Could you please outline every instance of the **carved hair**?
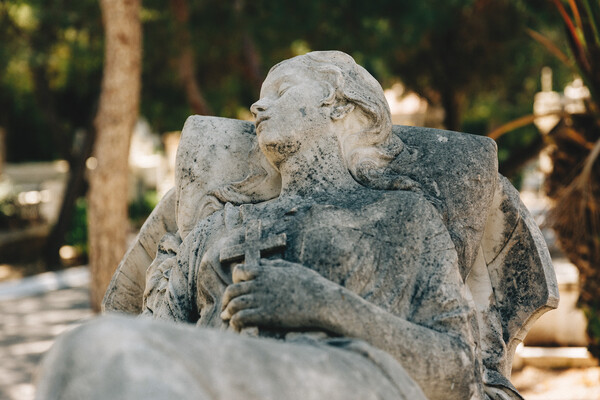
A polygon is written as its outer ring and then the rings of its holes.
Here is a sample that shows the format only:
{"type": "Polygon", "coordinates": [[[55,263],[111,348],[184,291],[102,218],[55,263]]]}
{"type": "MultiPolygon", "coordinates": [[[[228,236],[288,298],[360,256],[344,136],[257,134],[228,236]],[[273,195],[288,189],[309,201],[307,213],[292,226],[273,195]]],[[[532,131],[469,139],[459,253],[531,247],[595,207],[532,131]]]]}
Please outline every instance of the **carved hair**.
{"type": "Polygon", "coordinates": [[[356,63],[352,57],[340,51],[316,51],[284,61],[271,68],[270,73],[279,67],[288,63],[300,63],[306,66],[308,74],[314,74],[315,78],[323,82],[328,90],[328,94],[323,100],[323,104],[341,107],[352,104],[362,113],[366,122],[362,130],[344,133],[339,139],[347,168],[356,180],[366,186],[376,189],[399,189],[419,191],[420,186],[412,180],[395,172],[390,164],[402,152],[411,152],[396,135],[392,134],[391,113],[381,85],[366,69],[356,63]]]}

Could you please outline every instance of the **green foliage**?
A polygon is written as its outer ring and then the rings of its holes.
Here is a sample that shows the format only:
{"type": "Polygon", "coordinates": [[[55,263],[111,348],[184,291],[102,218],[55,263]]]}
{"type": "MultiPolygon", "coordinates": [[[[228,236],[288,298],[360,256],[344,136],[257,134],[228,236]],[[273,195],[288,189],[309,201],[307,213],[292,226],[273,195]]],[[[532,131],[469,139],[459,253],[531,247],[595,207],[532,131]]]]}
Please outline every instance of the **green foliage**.
{"type": "Polygon", "coordinates": [[[24,205],[19,202],[18,193],[10,180],[0,178],[0,230],[9,230],[25,228],[36,224],[40,222],[39,209],[37,205],[24,205]]]}
{"type": "MultiPolygon", "coordinates": [[[[270,66],[284,59],[311,50],[338,49],[350,53],[386,86],[399,79],[433,104],[442,105],[447,111],[447,127],[482,135],[514,117],[530,113],[533,95],[539,88],[539,71],[544,64],[552,67],[558,82],[563,83],[570,77],[567,70],[526,34],[525,28],[532,28],[552,38],[558,38],[561,30],[559,18],[545,0],[430,0],[407,2],[341,0],[330,2],[311,0],[300,2],[266,0],[227,2],[216,0],[184,1],[189,9],[189,23],[176,22],[172,1],[147,0],[143,5],[144,47],[141,112],[158,132],[178,130],[191,111],[178,71],[178,59],[185,46],[181,33],[189,36],[195,60],[195,77],[214,114],[237,118],[258,98],[259,84],[270,66]],[[248,67],[251,55],[259,61],[255,72],[248,67]]],[[[99,93],[103,52],[101,18],[96,0],[44,2],[40,0],[7,0],[0,4],[0,106],[6,112],[0,114],[0,125],[7,127],[9,160],[69,158],[75,129],[89,127],[99,93]]],[[[525,130],[501,142],[501,154],[508,154],[528,143],[534,131],[525,130]]]]}
{"type": "Polygon", "coordinates": [[[588,344],[588,348],[592,354],[596,356],[600,354],[600,305],[597,300],[593,302],[589,302],[586,304],[580,304],[585,315],[588,323],[587,328],[587,332],[590,343],[588,344]]]}
{"type": "Polygon", "coordinates": [[[87,257],[88,251],[88,240],[87,217],[87,203],[86,198],[82,197],[77,199],[75,206],[75,210],[73,214],[70,226],[65,238],[66,244],[75,247],[78,253],[84,257],[87,257]]]}
{"type": "MultiPolygon", "coordinates": [[[[562,29],[560,18],[548,2],[541,0],[428,0],[408,2],[338,0],[333,2],[310,0],[301,2],[256,0],[231,3],[217,0],[184,1],[189,9],[189,23],[175,22],[174,1],[147,0],[143,5],[144,48],[141,111],[156,131],[163,132],[181,129],[182,123],[192,111],[179,77],[178,60],[184,48],[182,33],[189,36],[195,60],[195,77],[214,114],[234,118],[246,116],[248,107],[258,98],[259,86],[269,67],[283,59],[312,50],[337,49],[350,53],[386,86],[399,79],[430,102],[445,107],[447,128],[485,134],[505,122],[530,113],[534,94],[539,90],[539,73],[542,66],[552,66],[557,87],[571,79],[570,71],[526,34],[525,29],[530,27],[560,44],[562,29]],[[257,71],[249,71],[249,50],[258,60],[257,71]]],[[[89,128],[99,94],[103,53],[103,33],[97,0],[68,1],[6,0],[0,4],[0,107],[0,126],[7,128],[8,161],[62,158],[70,159],[75,130],[89,128]]],[[[537,138],[537,132],[532,126],[504,135],[499,141],[499,157],[501,163],[537,138]]]]}
{"type": "Polygon", "coordinates": [[[152,211],[156,206],[160,200],[156,191],[154,190],[147,190],[138,198],[129,204],[129,218],[132,223],[135,227],[139,229],[152,211]]]}
{"type": "Polygon", "coordinates": [[[0,3],[0,110],[0,125],[7,129],[7,156],[9,161],[46,160],[61,158],[70,159],[73,136],[76,129],[89,127],[99,92],[102,67],[103,47],[102,29],[97,1],[85,0],[75,2],[63,0],[49,2],[38,0],[7,0],[0,3]]]}
{"type": "MultiPolygon", "coordinates": [[[[556,76],[562,76],[564,68],[526,35],[525,28],[531,27],[553,35],[559,30],[558,19],[545,1],[481,0],[455,1],[430,0],[415,2],[392,2],[380,0],[365,2],[342,0],[333,2],[311,1],[298,2],[257,0],[253,2],[239,1],[236,6],[216,0],[207,1],[190,3],[190,22],[186,28],[191,36],[196,57],[196,77],[213,110],[218,116],[237,117],[240,109],[247,108],[258,96],[258,87],[248,75],[244,44],[250,38],[259,59],[261,80],[266,74],[266,68],[286,58],[312,50],[338,49],[350,53],[386,86],[399,78],[410,88],[433,103],[443,105],[449,115],[447,127],[455,129],[474,126],[474,133],[484,134],[510,117],[530,112],[533,95],[538,89],[538,77],[542,66],[547,65],[559,70],[556,76]],[[487,119],[473,125],[477,109],[483,101],[488,103],[487,119]]],[[[144,2],[147,12],[154,16],[144,24],[145,41],[142,107],[144,113],[159,131],[177,130],[190,110],[178,80],[175,61],[182,50],[176,36],[179,28],[167,3],[155,0],[144,2]]]]}
{"type": "Polygon", "coordinates": [[[8,195],[0,197],[0,229],[4,229],[24,226],[23,221],[19,218],[18,211],[17,197],[12,193],[8,195]]]}
{"type": "Polygon", "coordinates": [[[13,187],[10,181],[6,179],[0,179],[0,218],[5,218],[14,216],[16,213],[16,207],[17,197],[13,189],[13,187]]]}
{"type": "MultiPolygon", "coordinates": [[[[80,256],[87,257],[88,253],[88,238],[87,215],[87,201],[85,197],[77,198],[75,206],[75,210],[72,217],[71,223],[66,235],[65,244],[75,247],[80,256]]],[[[129,204],[129,219],[134,226],[139,229],[145,220],[157,204],[159,200],[156,191],[151,190],[146,192],[140,197],[129,204]]],[[[0,200],[0,212],[2,209],[3,204],[0,200]]]]}
{"type": "MultiPolygon", "coordinates": [[[[563,20],[573,59],[574,59],[578,70],[591,93],[592,98],[597,102],[600,97],[600,72],[598,67],[600,66],[600,5],[597,0],[573,0],[568,2],[570,14],[566,9],[562,2],[558,0],[553,1],[563,20]]],[[[600,119],[600,112],[597,107],[591,111],[597,113],[596,117],[600,119]]]]}
{"type": "MultiPolygon", "coordinates": [[[[73,215],[69,229],[66,235],[65,244],[75,247],[80,255],[87,257],[88,251],[88,238],[87,215],[87,201],[85,197],[77,198],[73,215]]],[[[139,229],[151,212],[158,203],[159,199],[156,191],[151,190],[145,192],[142,196],[129,204],[129,219],[134,226],[139,229]]],[[[0,200],[0,211],[3,204],[0,200]]]]}

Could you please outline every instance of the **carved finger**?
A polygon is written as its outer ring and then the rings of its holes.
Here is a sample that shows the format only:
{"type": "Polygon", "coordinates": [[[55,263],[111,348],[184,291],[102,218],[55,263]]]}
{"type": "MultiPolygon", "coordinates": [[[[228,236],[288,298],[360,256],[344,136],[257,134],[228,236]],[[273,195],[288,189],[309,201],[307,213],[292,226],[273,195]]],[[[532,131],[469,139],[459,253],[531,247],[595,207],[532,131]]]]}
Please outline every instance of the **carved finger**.
{"type": "Polygon", "coordinates": [[[223,295],[222,304],[222,312],[226,308],[228,304],[232,299],[237,297],[251,292],[255,282],[249,281],[247,282],[242,282],[233,284],[228,286],[225,291],[223,295]]]}
{"type": "Polygon", "coordinates": [[[282,259],[269,259],[263,258],[260,260],[260,264],[265,266],[282,267],[291,265],[292,263],[282,259]]]}
{"type": "Polygon", "coordinates": [[[231,300],[225,309],[220,316],[223,320],[227,320],[231,319],[237,313],[250,308],[255,304],[255,300],[254,296],[250,295],[244,295],[235,298],[231,300]]]}
{"type": "Polygon", "coordinates": [[[259,272],[259,267],[255,265],[239,264],[235,266],[232,272],[232,279],[234,283],[237,283],[245,281],[253,280],[258,276],[259,272]]]}
{"type": "Polygon", "coordinates": [[[260,312],[256,309],[246,309],[240,311],[234,315],[230,320],[230,325],[235,331],[240,332],[243,328],[258,326],[261,321],[261,316],[260,312]]]}

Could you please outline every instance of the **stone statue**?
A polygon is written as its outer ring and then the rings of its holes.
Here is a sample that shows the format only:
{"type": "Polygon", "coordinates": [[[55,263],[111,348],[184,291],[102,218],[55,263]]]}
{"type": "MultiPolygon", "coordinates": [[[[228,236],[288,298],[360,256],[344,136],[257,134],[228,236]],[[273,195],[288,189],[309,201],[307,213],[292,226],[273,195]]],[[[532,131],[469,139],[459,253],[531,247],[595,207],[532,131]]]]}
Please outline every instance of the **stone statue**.
{"type": "Polygon", "coordinates": [[[381,87],[373,77],[344,52],[314,52],[274,65],[263,84],[260,99],[251,108],[256,124],[219,118],[190,117],[185,125],[177,157],[176,186],[155,209],[116,272],[103,302],[106,311],[143,315],[139,318],[105,316],[62,337],[46,357],[38,389],[38,398],[329,399],[522,399],[509,381],[512,355],[534,319],[558,303],[556,280],[543,238],[509,182],[497,174],[496,145],[487,138],[431,129],[394,126],[381,87]]]}

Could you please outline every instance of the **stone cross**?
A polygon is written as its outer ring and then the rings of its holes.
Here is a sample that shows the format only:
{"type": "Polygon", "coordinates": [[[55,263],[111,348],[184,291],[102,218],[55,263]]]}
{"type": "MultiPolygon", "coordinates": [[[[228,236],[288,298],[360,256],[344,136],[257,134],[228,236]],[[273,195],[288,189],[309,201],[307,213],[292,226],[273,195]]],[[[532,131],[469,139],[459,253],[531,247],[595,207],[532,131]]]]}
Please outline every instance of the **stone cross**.
{"type": "Polygon", "coordinates": [[[284,233],[277,235],[270,235],[266,238],[262,239],[262,225],[261,220],[253,220],[248,222],[245,233],[245,240],[243,243],[221,249],[220,254],[220,263],[231,262],[244,259],[244,264],[258,265],[262,252],[266,252],[275,250],[285,248],[286,244],[286,234],[284,233]]]}

